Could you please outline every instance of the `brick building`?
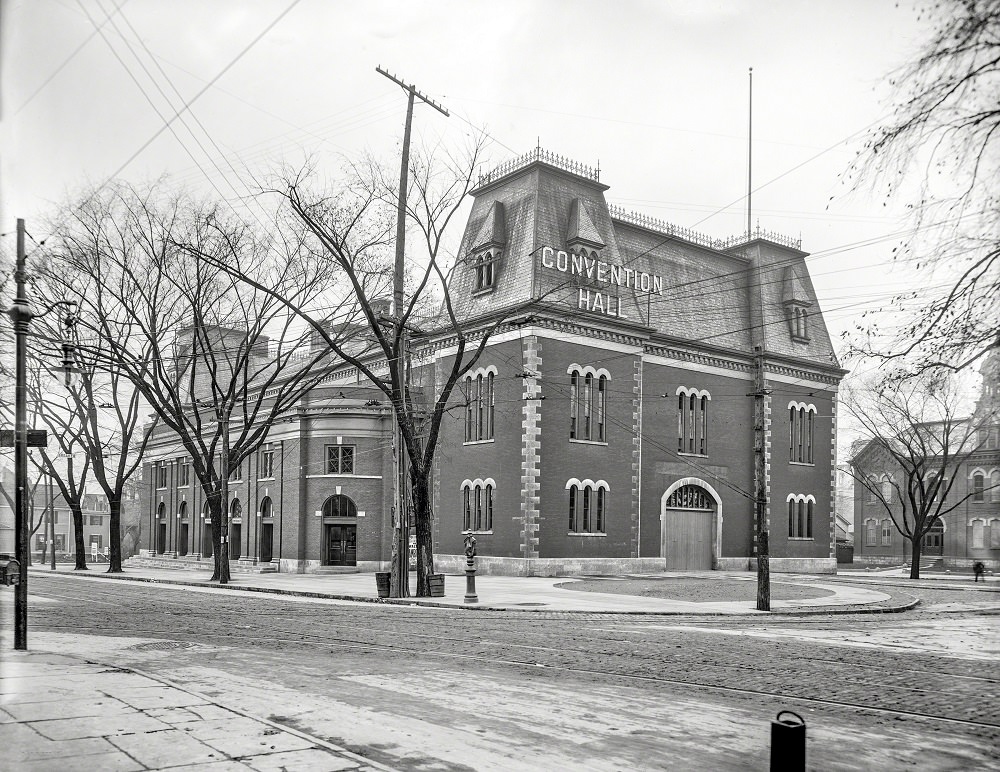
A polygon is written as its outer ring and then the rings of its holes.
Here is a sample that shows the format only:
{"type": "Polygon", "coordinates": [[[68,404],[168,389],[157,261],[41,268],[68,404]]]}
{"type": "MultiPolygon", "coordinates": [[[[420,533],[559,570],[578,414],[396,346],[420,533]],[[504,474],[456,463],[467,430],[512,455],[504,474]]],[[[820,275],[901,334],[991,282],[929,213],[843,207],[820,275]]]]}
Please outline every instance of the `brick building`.
{"type": "MultiPolygon", "coordinates": [[[[1000,352],[994,351],[980,367],[983,381],[981,394],[972,415],[967,420],[976,431],[971,443],[971,452],[960,453],[961,463],[951,463],[944,474],[953,477],[953,483],[942,505],[946,510],[953,501],[958,505],[938,519],[923,539],[922,554],[927,563],[939,563],[950,568],[969,568],[977,560],[995,570],[1000,568],[1000,352]]],[[[892,484],[893,476],[899,482],[903,477],[894,467],[877,465],[883,455],[878,453],[874,442],[858,445],[852,461],[857,476],[869,476],[878,493],[857,484],[854,502],[855,539],[855,559],[872,564],[897,565],[911,562],[910,542],[899,533],[885,509],[883,499],[898,512],[898,496],[892,484]]],[[[950,431],[959,439],[967,430],[961,421],[950,431]]]]}
{"type": "MultiPolygon", "coordinates": [[[[542,574],[672,569],[748,568],[754,555],[754,377],[763,379],[766,482],[772,570],[835,571],[835,442],[839,369],[799,243],[763,231],[723,241],[608,206],[598,172],[537,149],[480,178],[450,287],[452,302],[467,331],[498,325],[477,365],[456,391],[442,434],[434,482],[436,566],[444,571],[460,568],[463,534],[475,533],[483,571],[542,574]]],[[[241,555],[292,571],[347,564],[370,570],[389,565],[392,415],[351,366],[335,369],[287,421],[271,428],[268,447],[245,465],[231,486],[232,542],[241,555]]],[[[206,539],[203,497],[168,436],[153,446],[145,478],[150,553],[202,555],[206,539]]],[[[435,392],[454,353],[454,340],[429,332],[414,342],[414,386],[435,392]]]]}

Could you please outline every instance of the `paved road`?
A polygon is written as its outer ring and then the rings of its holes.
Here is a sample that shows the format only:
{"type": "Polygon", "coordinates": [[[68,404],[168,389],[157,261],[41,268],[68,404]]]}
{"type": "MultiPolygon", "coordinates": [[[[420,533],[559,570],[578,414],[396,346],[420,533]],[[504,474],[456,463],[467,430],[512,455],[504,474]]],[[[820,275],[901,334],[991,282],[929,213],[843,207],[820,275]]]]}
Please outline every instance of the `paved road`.
{"type": "Polygon", "coordinates": [[[173,588],[52,576],[32,582],[31,642],[57,652],[61,646],[92,652],[92,657],[169,678],[237,709],[295,728],[395,768],[425,770],[595,769],[766,769],[771,720],[780,708],[796,710],[808,722],[810,767],[818,769],[987,769],[1000,767],[1000,618],[977,593],[920,589],[927,611],[888,615],[788,618],[634,617],[562,613],[474,612],[173,588]]]}

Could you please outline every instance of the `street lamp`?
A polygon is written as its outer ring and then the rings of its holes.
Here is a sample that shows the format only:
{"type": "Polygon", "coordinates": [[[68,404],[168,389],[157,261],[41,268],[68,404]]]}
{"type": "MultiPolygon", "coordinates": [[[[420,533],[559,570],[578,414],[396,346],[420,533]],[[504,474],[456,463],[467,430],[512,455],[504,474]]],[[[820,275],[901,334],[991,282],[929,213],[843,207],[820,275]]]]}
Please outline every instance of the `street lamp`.
{"type": "MultiPolygon", "coordinates": [[[[72,301],[57,301],[37,315],[30,309],[26,295],[25,246],[25,227],[23,219],[17,219],[17,251],[15,273],[16,297],[8,312],[12,320],[15,338],[15,516],[16,555],[19,565],[19,582],[15,587],[15,650],[27,650],[27,565],[30,546],[28,537],[27,488],[27,449],[28,443],[27,420],[27,383],[26,360],[27,336],[31,319],[43,316],[59,306],[76,306],[72,301]]],[[[62,370],[66,373],[67,386],[72,373],[75,347],[71,337],[74,318],[70,312],[64,321],[67,332],[62,344],[62,370]]]]}

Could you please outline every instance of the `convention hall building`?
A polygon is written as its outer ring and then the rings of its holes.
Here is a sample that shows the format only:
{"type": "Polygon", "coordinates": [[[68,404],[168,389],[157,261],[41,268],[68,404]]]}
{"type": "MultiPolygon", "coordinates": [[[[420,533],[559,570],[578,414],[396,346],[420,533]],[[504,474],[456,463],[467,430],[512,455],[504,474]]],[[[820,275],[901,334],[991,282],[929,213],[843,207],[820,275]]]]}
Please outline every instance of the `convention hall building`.
{"type": "MultiPolygon", "coordinates": [[[[481,358],[456,390],[442,430],[433,483],[435,567],[445,572],[461,569],[463,536],[475,534],[481,572],[524,575],[751,568],[755,558],[755,400],[763,399],[762,449],[772,571],[835,572],[835,465],[838,385],[842,376],[799,241],[761,231],[722,241],[608,205],[598,171],[537,148],[479,178],[450,288],[451,300],[469,332],[497,325],[481,358]]],[[[393,492],[392,415],[383,395],[346,364],[333,369],[286,420],[271,427],[267,443],[234,474],[230,487],[230,550],[243,566],[289,571],[384,570],[389,565],[393,492]]],[[[144,469],[145,556],[197,563],[212,553],[203,494],[175,442],[163,434],[154,444],[144,469]]],[[[413,342],[415,387],[436,390],[456,349],[453,337],[429,334],[413,342]]]]}

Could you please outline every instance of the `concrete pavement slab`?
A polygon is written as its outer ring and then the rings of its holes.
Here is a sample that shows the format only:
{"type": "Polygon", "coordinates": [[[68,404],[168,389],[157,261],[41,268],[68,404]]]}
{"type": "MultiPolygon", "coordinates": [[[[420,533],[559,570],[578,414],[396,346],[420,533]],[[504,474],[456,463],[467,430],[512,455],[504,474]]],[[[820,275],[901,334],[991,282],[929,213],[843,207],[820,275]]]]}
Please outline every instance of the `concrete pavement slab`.
{"type": "Polygon", "coordinates": [[[335,756],[321,749],[309,749],[256,756],[246,761],[246,765],[257,772],[287,772],[291,770],[307,770],[311,772],[341,772],[345,770],[357,770],[360,765],[354,761],[335,756]]]}

